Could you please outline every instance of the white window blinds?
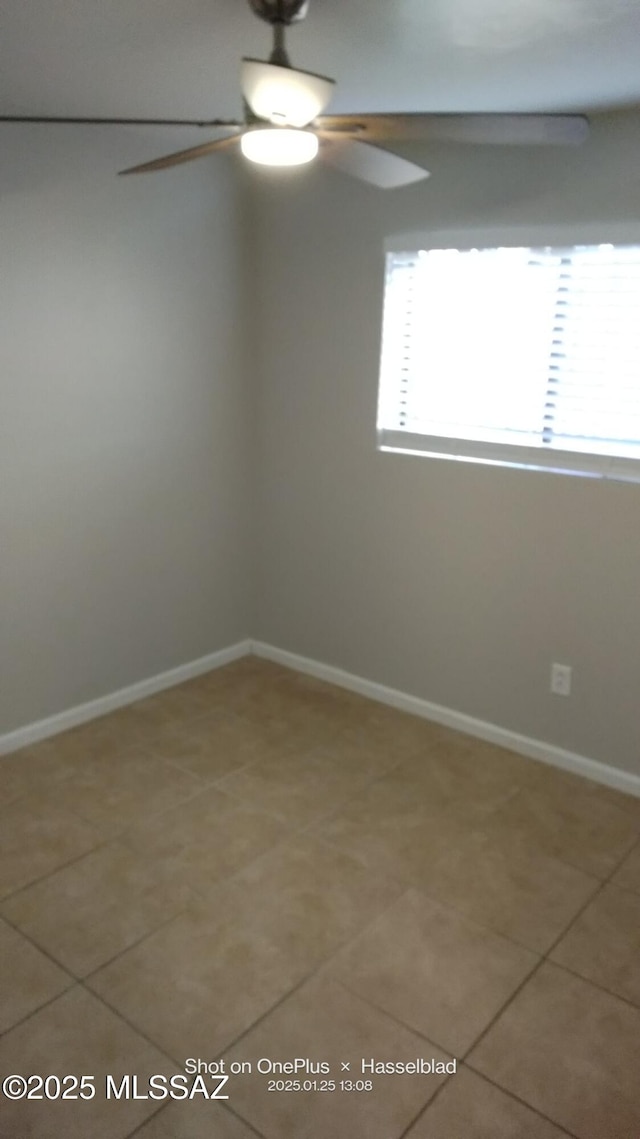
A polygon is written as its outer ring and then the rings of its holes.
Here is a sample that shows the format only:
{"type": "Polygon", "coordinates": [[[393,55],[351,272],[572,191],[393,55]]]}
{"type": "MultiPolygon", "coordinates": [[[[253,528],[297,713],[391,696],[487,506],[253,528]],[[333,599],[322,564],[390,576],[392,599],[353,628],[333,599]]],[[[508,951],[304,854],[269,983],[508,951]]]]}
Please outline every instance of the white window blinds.
{"type": "Polygon", "coordinates": [[[378,422],[380,447],[511,464],[562,469],[593,475],[640,479],[640,247],[602,245],[553,248],[436,249],[387,255],[378,422]]]}

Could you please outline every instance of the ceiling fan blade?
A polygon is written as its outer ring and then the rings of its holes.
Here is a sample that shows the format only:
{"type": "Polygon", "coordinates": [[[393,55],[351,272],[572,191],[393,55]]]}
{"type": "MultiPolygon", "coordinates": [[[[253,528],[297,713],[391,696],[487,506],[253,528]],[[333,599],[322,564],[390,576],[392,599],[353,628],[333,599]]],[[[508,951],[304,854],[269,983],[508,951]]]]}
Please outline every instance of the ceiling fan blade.
{"type": "Polygon", "coordinates": [[[200,158],[219,150],[226,150],[235,144],[240,136],[241,132],[237,132],[230,136],[218,139],[167,155],[159,158],[118,172],[122,175],[145,173],[167,168],[200,158]]]}
{"type": "Polygon", "coordinates": [[[582,115],[542,114],[439,114],[417,113],[383,113],[377,114],[321,116],[315,123],[320,130],[353,135],[364,141],[418,141],[445,140],[466,143],[497,145],[578,145],[587,139],[589,130],[588,119],[582,115]]]}
{"type": "Polygon", "coordinates": [[[344,172],[378,187],[382,189],[392,189],[407,185],[429,177],[429,172],[417,165],[374,145],[354,139],[342,139],[320,133],[321,143],[319,154],[321,159],[344,172]]]}
{"type": "Polygon", "coordinates": [[[0,116],[0,123],[27,124],[91,125],[154,126],[185,126],[211,129],[220,128],[230,128],[241,129],[243,125],[235,120],[225,120],[221,119],[207,120],[131,118],[60,117],[56,116],[0,116]]]}

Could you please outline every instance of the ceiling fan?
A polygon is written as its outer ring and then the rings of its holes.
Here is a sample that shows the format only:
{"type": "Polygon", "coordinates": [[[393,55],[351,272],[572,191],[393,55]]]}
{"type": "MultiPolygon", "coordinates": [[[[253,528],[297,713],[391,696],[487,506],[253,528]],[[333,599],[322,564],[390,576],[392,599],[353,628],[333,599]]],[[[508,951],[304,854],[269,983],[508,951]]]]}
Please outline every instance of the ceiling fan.
{"type": "Polygon", "coordinates": [[[447,140],[464,143],[515,145],[578,145],[588,136],[588,120],[582,115],[493,113],[453,114],[405,113],[323,114],[332,96],[335,80],[291,67],[285,44],[286,27],[306,17],[310,0],[248,0],[253,13],[273,27],[273,48],[268,61],[242,58],[241,84],[244,106],[244,121],[217,119],[206,121],[142,119],[31,117],[0,117],[0,122],[10,122],[190,126],[225,131],[224,136],[121,171],[122,175],[155,171],[239,146],[246,158],[268,166],[294,166],[310,161],[318,154],[321,159],[366,182],[382,188],[394,188],[416,182],[429,176],[428,170],[383,148],[387,145],[409,141],[447,140]]]}

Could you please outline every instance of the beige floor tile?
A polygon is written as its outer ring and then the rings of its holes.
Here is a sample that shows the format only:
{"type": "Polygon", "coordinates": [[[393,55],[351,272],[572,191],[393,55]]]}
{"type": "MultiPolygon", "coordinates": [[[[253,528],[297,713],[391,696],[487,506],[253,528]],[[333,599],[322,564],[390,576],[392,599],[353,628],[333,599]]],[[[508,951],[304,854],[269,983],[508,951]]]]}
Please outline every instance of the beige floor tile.
{"type": "Polygon", "coordinates": [[[369,780],[383,776],[396,767],[401,760],[396,750],[384,744],[380,744],[370,732],[359,728],[354,730],[340,730],[330,743],[313,750],[313,754],[318,757],[328,759],[339,768],[352,773],[357,773],[369,780]]]}
{"type": "Polygon", "coordinates": [[[366,781],[366,776],[339,766],[323,755],[301,753],[262,761],[226,777],[219,782],[218,787],[263,809],[270,811],[289,825],[299,827],[332,810],[356,792],[366,781]]]}
{"type": "Polygon", "coordinates": [[[160,812],[196,794],[204,785],[193,775],[140,749],[133,749],[119,758],[109,757],[89,761],[76,770],[72,779],[67,779],[58,790],[61,802],[76,814],[98,827],[105,837],[111,837],[148,815],[160,812]]]}
{"type": "Polygon", "coordinates": [[[70,733],[63,734],[40,742],[0,758],[0,808],[26,795],[37,794],[47,788],[53,787],[73,775],[79,763],[84,762],[64,742],[70,733]]]}
{"type": "Polygon", "coordinates": [[[26,794],[35,790],[40,770],[43,764],[26,750],[22,750],[5,756],[0,756],[0,810],[26,794]]]}
{"type": "MultiPolygon", "coordinates": [[[[479,822],[515,796],[522,781],[518,775],[519,765],[514,772],[510,764],[510,753],[504,753],[508,760],[504,765],[500,762],[496,766],[484,765],[467,757],[442,755],[435,751],[429,751],[402,762],[372,786],[373,795],[379,798],[383,807],[386,802],[395,807],[407,803],[430,812],[445,811],[470,823],[479,822]]],[[[487,754],[494,759],[498,749],[490,749],[487,754]]]]}
{"type": "Polygon", "coordinates": [[[288,830],[272,815],[213,788],[208,788],[189,801],[131,828],[121,839],[125,846],[139,856],[156,861],[171,878],[193,888],[208,893],[212,885],[240,869],[286,836],[288,830]]]}
{"type": "Polygon", "coordinates": [[[273,694],[278,695],[292,691],[291,671],[271,662],[253,657],[247,656],[221,668],[213,670],[194,679],[189,683],[193,690],[207,694],[217,707],[223,707],[227,709],[245,706],[254,699],[265,701],[273,694]]]}
{"type": "Polygon", "coordinates": [[[438,808],[431,797],[425,808],[419,790],[408,796],[400,768],[389,777],[381,779],[349,802],[344,811],[321,823],[313,830],[323,838],[389,875],[461,910],[475,920],[541,953],[547,950],[598,886],[598,881],[511,834],[493,833],[494,812],[481,797],[448,799],[438,808]]]}
{"type": "Polygon", "coordinates": [[[249,721],[237,715],[220,713],[200,718],[183,726],[175,725],[156,736],[150,746],[153,753],[171,762],[208,782],[219,779],[226,774],[262,759],[276,757],[285,749],[285,745],[274,745],[249,721]]]}
{"type": "Polygon", "coordinates": [[[267,676],[257,674],[251,679],[246,678],[228,692],[229,707],[252,721],[263,730],[272,733],[275,739],[282,737],[284,729],[291,738],[297,737],[298,746],[306,746],[307,741],[318,743],[328,740],[338,730],[362,721],[361,706],[372,703],[344,690],[285,669],[267,676]]]}
{"type": "Polygon", "coordinates": [[[559,796],[538,788],[524,789],[496,812],[491,821],[496,832],[502,832],[506,841],[520,841],[526,845],[567,862],[589,874],[602,878],[607,877],[637,839],[637,824],[631,815],[592,794],[559,796]]]}
{"type": "Polygon", "coordinates": [[[387,779],[381,779],[350,800],[342,810],[311,828],[312,833],[364,862],[374,872],[380,872],[397,878],[400,882],[425,888],[442,860],[447,860],[467,842],[474,823],[458,811],[427,809],[418,797],[407,796],[403,785],[391,785],[387,779]]]}
{"type": "Polygon", "coordinates": [[[391,767],[410,758],[430,753],[440,737],[441,728],[427,721],[378,705],[371,701],[364,701],[352,708],[345,718],[335,741],[336,745],[353,743],[356,747],[366,746],[367,750],[380,761],[384,757],[391,767]]]}
{"type": "Polygon", "coordinates": [[[63,809],[45,793],[20,799],[0,811],[0,897],[3,897],[40,878],[93,848],[101,841],[101,834],[94,826],[63,809]]]}
{"type": "Polygon", "coordinates": [[[613,883],[621,887],[640,893],[640,843],[634,847],[616,872],[612,879],[613,883]]]}
{"type": "Polygon", "coordinates": [[[456,1075],[452,1076],[433,1102],[407,1134],[406,1139],[562,1139],[567,1134],[526,1106],[464,1067],[460,1067],[456,1075]]]}
{"type": "Polygon", "coordinates": [[[382,703],[372,698],[362,697],[357,697],[363,723],[369,725],[394,739],[400,732],[407,738],[411,737],[421,746],[428,740],[440,739],[442,732],[446,730],[441,725],[416,714],[400,709],[391,704],[382,703]]]}
{"type": "Polygon", "coordinates": [[[419,754],[406,764],[405,772],[419,784],[421,779],[426,790],[433,790],[446,798],[452,795],[465,798],[480,797],[495,801],[500,801],[511,796],[519,787],[529,785],[535,765],[529,760],[509,750],[464,734],[440,727],[419,754]]]}
{"type": "Polygon", "coordinates": [[[381,707],[358,693],[308,674],[288,669],[281,669],[280,681],[285,691],[293,697],[315,703],[320,703],[326,705],[330,711],[352,708],[360,710],[381,707]]]}
{"type": "Polygon", "coordinates": [[[254,861],[229,881],[218,896],[220,905],[254,928],[257,936],[266,938],[308,972],[399,898],[404,887],[379,875],[372,875],[358,861],[306,836],[292,839],[254,861]]]}
{"type": "Polygon", "coordinates": [[[198,1098],[191,1101],[175,1101],[159,1111],[152,1119],[135,1132],[135,1139],[256,1139],[256,1132],[219,1104],[198,1098]]]}
{"type": "Polygon", "coordinates": [[[565,1132],[581,1139],[629,1139],[640,1132],[637,1082],[638,1000],[640,801],[269,662],[248,657],[0,760],[0,894],[2,973],[12,978],[0,1023],[0,1061],[6,1071],[43,1071],[59,1059],[67,1072],[104,1071],[106,1064],[144,1076],[146,1063],[172,1067],[90,993],[68,988],[72,979],[47,954],[66,964],[182,1068],[187,1056],[249,1056],[336,1058],[346,1048],[355,1060],[463,1052],[492,1023],[473,1053],[501,1089],[464,1068],[430,1102],[441,1078],[378,1076],[374,1093],[269,1093],[265,1076],[236,1079],[229,1110],[208,1102],[123,1101],[97,1104],[0,1103],[1,1139],[184,1139],[250,1139],[259,1132],[268,1139],[395,1139],[408,1128],[407,1139],[559,1139],[565,1132]],[[553,956],[567,965],[546,964],[527,981],[528,971],[564,930],[553,956]],[[599,881],[615,870],[613,884],[598,894],[599,881]]]}
{"type": "MultiPolygon", "coordinates": [[[[157,1108],[153,1100],[107,1100],[105,1092],[107,1072],[118,1079],[125,1074],[137,1074],[140,1088],[146,1088],[149,1076],[156,1073],[170,1075],[175,1070],[169,1061],[112,1013],[96,998],[79,987],[75,987],[0,1038],[0,1071],[25,1075],[94,1075],[96,1094],[92,1099],[53,1099],[9,1101],[4,1097],[0,1099],[0,1135],[9,1139],[124,1139],[157,1108]]],[[[68,1082],[64,1087],[70,1095],[76,1090],[68,1082]]]]}
{"type": "Polygon", "coordinates": [[[131,705],[126,710],[126,720],[146,736],[149,729],[155,729],[178,722],[183,723],[211,713],[217,706],[209,693],[192,681],[164,690],[131,705]]]}
{"type": "MultiPolygon", "coordinates": [[[[389,773],[356,792],[345,806],[337,809],[329,820],[321,822],[314,829],[323,830],[331,827],[332,822],[344,820],[347,831],[351,828],[376,830],[389,819],[388,829],[390,834],[403,830],[410,818],[423,819],[429,807],[420,798],[408,793],[405,783],[392,778],[393,773],[389,773]]],[[[341,826],[336,828],[336,835],[342,830],[341,826]]]]}
{"type": "Polygon", "coordinates": [[[367,999],[455,1055],[461,1057],[536,965],[537,956],[411,890],[335,957],[327,968],[328,974],[342,981],[350,990],[367,999]]]}
{"type": "Polygon", "coordinates": [[[410,881],[432,897],[458,909],[470,918],[539,953],[545,953],[563,932],[586,902],[601,887],[598,879],[522,843],[497,841],[491,830],[490,820],[483,829],[462,840],[457,848],[451,848],[438,858],[426,863],[422,872],[418,866],[410,881]]]}
{"type": "Polygon", "coordinates": [[[433,893],[431,887],[439,888],[441,877],[450,863],[454,863],[474,833],[472,824],[447,810],[420,814],[408,821],[395,850],[395,873],[400,880],[427,893],[433,893]]]}
{"type": "Polygon", "coordinates": [[[252,725],[254,730],[260,733],[262,738],[278,749],[302,753],[332,742],[342,725],[339,719],[321,709],[308,708],[303,704],[291,700],[288,696],[271,694],[263,703],[254,702],[236,709],[243,720],[252,725]]]}
{"type": "Polygon", "coordinates": [[[116,758],[127,753],[138,741],[128,709],[124,708],[108,715],[97,718],[45,740],[33,746],[30,750],[74,771],[78,764],[102,758],[116,758]]]}
{"type": "Polygon", "coordinates": [[[41,952],[24,937],[0,919],[0,976],[2,980],[0,991],[0,1033],[4,1032],[61,993],[73,983],[72,978],[41,952]]]}
{"type": "Polygon", "coordinates": [[[287,999],[228,1053],[228,1061],[250,1061],[253,1073],[230,1078],[229,1087],[234,1108],[268,1139],[356,1139],[397,1139],[446,1077],[439,1074],[374,1075],[362,1072],[362,1061],[379,1060],[405,1062],[421,1059],[445,1063],[450,1056],[328,980],[314,980],[287,999]],[[269,1081],[277,1077],[256,1072],[259,1059],[289,1060],[295,1057],[330,1066],[329,1074],[310,1075],[308,1079],[335,1080],[335,1090],[299,1092],[269,1091],[269,1081]],[[369,1080],[373,1083],[370,1091],[340,1090],[340,1080],[369,1080]],[[342,1061],[350,1064],[350,1071],[342,1072],[342,1061]]]}
{"type": "Polygon", "coordinates": [[[76,976],[81,977],[96,969],[183,909],[194,897],[185,884],[174,880],[161,862],[142,858],[116,841],[93,851],[42,881],[17,893],[3,904],[2,911],[10,920],[76,976]]]}
{"type": "Polygon", "coordinates": [[[532,767],[532,785],[545,793],[555,797],[561,802],[565,801],[568,797],[588,795],[607,803],[632,815],[640,828],[640,797],[628,794],[589,779],[554,767],[543,763],[534,763],[532,767]]]}
{"type": "Polygon", "coordinates": [[[88,979],[87,984],[128,1020],[182,1065],[186,1057],[212,1057],[226,1047],[302,979],[301,970],[272,943],[258,936],[253,925],[240,923],[221,906],[216,912],[214,907],[195,906],[167,924],[88,979]]]}
{"type": "Polygon", "coordinates": [[[583,977],[640,1006],[640,897],[633,893],[607,885],[583,912],[551,954],[551,959],[583,977]]]}
{"type": "Polygon", "coordinates": [[[281,672],[267,675],[261,672],[253,675],[246,675],[232,684],[225,686],[224,697],[227,707],[241,714],[267,714],[282,711],[286,714],[298,712],[305,706],[304,701],[300,699],[294,683],[281,672]]]}
{"type": "Polygon", "coordinates": [[[516,1095],[580,1139],[627,1139],[640,1133],[640,1083],[638,1079],[638,1042],[640,1038],[640,1011],[554,965],[544,964],[513,1001],[468,1058],[469,1065],[516,1095]]]}
{"type": "Polygon", "coordinates": [[[357,722],[351,695],[331,686],[322,685],[316,689],[311,688],[298,679],[281,681],[269,686],[258,685],[242,709],[247,715],[258,718],[262,715],[279,714],[287,721],[300,726],[306,721],[321,731],[332,728],[336,731],[340,728],[357,722]]]}
{"type": "Polygon", "coordinates": [[[292,675],[291,669],[263,657],[251,654],[245,654],[226,665],[209,671],[194,679],[191,683],[217,687],[219,683],[231,685],[235,690],[240,684],[254,682],[262,686],[271,683],[287,681],[292,675]]]}

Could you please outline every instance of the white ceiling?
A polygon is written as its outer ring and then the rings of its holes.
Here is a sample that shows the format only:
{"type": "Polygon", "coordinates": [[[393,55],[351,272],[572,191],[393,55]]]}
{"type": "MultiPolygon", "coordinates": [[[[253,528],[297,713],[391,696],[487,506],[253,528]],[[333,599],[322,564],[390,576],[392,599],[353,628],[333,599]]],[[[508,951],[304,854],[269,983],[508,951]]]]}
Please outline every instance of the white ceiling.
{"type": "MultiPolygon", "coordinates": [[[[405,110],[452,111],[594,110],[640,102],[640,0],[312,0],[307,20],[290,29],[288,40],[293,63],[339,80],[331,111],[405,110]]],[[[268,57],[271,30],[252,15],[246,0],[0,0],[0,114],[88,116],[233,117],[240,113],[238,65],[242,54],[268,57]]]]}

